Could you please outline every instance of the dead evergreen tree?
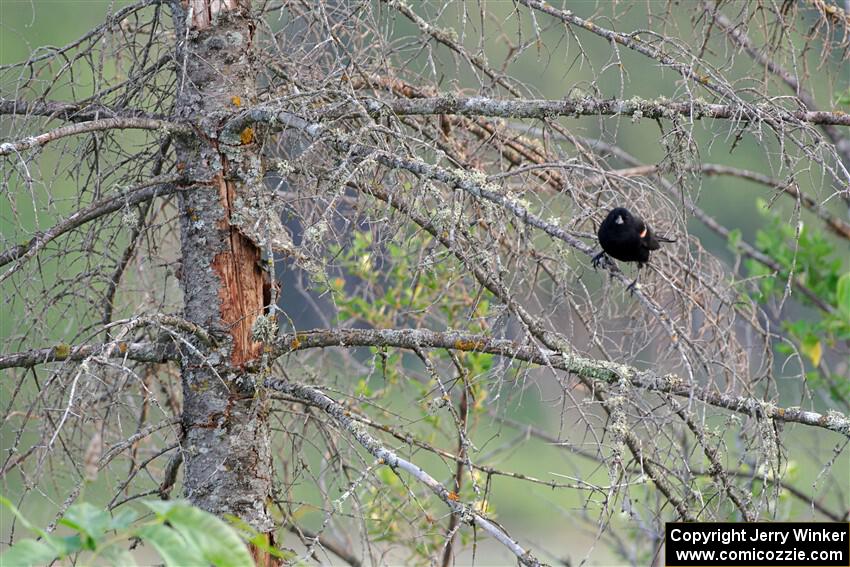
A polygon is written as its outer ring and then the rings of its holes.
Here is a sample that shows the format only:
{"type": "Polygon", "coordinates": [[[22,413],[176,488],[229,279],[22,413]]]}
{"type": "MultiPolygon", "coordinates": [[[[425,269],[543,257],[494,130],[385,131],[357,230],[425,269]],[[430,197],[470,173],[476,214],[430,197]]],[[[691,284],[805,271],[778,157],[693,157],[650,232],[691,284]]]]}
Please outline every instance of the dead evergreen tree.
{"type": "MultiPolygon", "coordinates": [[[[848,14],[833,2],[697,4],[684,15],[678,3],[559,6],[533,0],[500,3],[225,0],[144,0],[107,11],[104,23],[66,46],[38,48],[23,62],[2,61],[2,178],[3,402],[3,488],[21,509],[48,504],[57,520],[82,494],[110,510],[180,493],[217,516],[233,515],[296,558],[357,564],[474,562],[480,553],[507,553],[527,565],[562,559],[566,551],[529,518],[557,517],[592,542],[569,552],[575,562],[605,547],[632,564],[656,563],[665,520],[783,519],[793,505],[797,517],[847,520],[848,362],[850,280],[840,254],[850,238],[850,115],[832,107],[847,89],[848,14]],[[608,262],[594,273],[595,230],[610,208],[625,203],[678,241],[654,253],[641,288],[626,294],[634,270],[608,262]],[[773,228],[755,240],[703,210],[707,181],[716,176],[773,206],[773,228]],[[625,150],[618,137],[634,128],[663,156],[647,163],[625,150]],[[731,254],[711,253],[691,231],[697,226],[729,241],[731,254]],[[753,170],[706,160],[746,151],[761,157],[753,170]],[[634,96],[634,75],[648,73],[657,81],[658,96],[634,96]],[[505,497],[545,487],[548,502],[505,497]],[[539,409],[535,421],[513,414],[522,403],[539,409]],[[804,470],[808,484],[795,484],[788,463],[804,470]],[[564,90],[553,96],[543,76],[556,76],[564,90]]],[[[281,562],[258,543],[252,550],[259,565],[281,562]]]]}

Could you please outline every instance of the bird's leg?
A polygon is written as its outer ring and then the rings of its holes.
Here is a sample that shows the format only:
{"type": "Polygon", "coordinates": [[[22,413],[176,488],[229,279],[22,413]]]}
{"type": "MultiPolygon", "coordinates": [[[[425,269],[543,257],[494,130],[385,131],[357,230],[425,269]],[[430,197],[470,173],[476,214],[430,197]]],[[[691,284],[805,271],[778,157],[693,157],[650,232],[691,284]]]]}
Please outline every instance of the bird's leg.
{"type": "Polygon", "coordinates": [[[605,254],[604,250],[598,254],[593,257],[591,262],[592,266],[594,269],[598,268],[605,254]]]}
{"type": "Polygon", "coordinates": [[[637,287],[641,269],[643,264],[639,262],[638,265],[638,269],[636,277],[633,282],[630,283],[626,288],[630,293],[633,297],[634,292],[637,287]]]}

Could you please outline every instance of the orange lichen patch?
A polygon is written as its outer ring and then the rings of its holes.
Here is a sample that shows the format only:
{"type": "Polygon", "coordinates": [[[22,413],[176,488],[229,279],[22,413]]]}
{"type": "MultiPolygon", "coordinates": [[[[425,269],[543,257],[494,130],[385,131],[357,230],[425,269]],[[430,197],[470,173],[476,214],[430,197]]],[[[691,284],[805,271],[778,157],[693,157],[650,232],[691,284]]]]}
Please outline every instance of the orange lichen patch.
{"type": "Polygon", "coordinates": [[[456,493],[451,491],[447,493],[447,498],[452,501],[459,501],[460,499],[459,495],[456,493]]]}
{"type": "Polygon", "coordinates": [[[254,131],[252,127],[247,127],[240,133],[240,140],[243,145],[246,145],[252,142],[254,137],[254,131]]]}
{"type": "Polygon", "coordinates": [[[230,100],[231,104],[237,107],[239,107],[242,105],[242,101],[240,96],[236,95],[233,95],[230,100]]]}
{"type": "Polygon", "coordinates": [[[299,338],[296,336],[290,341],[290,345],[289,345],[291,350],[296,350],[301,346],[301,342],[299,338]]]}
{"type": "Polygon", "coordinates": [[[479,341],[467,340],[460,339],[454,342],[454,347],[456,350],[467,351],[479,350],[484,348],[485,344],[483,341],[479,341]]]}
{"type": "Polygon", "coordinates": [[[123,341],[119,343],[118,348],[120,353],[122,354],[126,354],[128,350],[128,346],[127,343],[123,341]]]}
{"type": "Polygon", "coordinates": [[[777,417],[781,419],[784,418],[785,414],[785,408],[777,408],[774,413],[773,417],[777,417]]]}

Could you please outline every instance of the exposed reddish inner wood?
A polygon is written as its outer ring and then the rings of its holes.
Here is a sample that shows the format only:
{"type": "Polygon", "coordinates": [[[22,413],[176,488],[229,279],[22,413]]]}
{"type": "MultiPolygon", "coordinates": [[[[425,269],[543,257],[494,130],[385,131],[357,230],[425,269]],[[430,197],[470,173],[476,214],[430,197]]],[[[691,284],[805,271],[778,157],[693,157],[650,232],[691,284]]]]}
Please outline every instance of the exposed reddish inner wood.
{"type": "MultiPolygon", "coordinates": [[[[262,344],[252,340],[251,328],[257,316],[263,313],[265,274],[260,267],[261,253],[256,246],[227,222],[224,229],[229,231],[229,250],[215,256],[212,263],[212,268],[220,277],[222,284],[219,291],[221,319],[229,327],[233,340],[233,347],[231,361],[234,366],[240,366],[259,357],[262,351],[262,344]]],[[[235,198],[235,185],[219,176],[217,180],[226,220],[230,217],[231,206],[235,198]]]]}
{"type": "Polygon", "coordinates": [[[275,546],[273,531],[272,533],[263,534],[262,540],[265,545],[262,548],[254,544],[249,545],[249,551],[251,554],[256,567],[275,567],[279,565],[283,565],[283,561],[277,558],[267,551],[267,546],[275,546]]]}

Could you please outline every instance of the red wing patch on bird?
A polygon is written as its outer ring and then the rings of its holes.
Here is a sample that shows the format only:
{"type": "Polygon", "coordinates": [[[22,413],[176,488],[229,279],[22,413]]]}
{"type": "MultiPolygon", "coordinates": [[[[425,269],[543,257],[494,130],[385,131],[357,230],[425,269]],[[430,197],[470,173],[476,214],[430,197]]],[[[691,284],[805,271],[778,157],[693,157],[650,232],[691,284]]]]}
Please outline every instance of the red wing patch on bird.
{"type": "Polygon", "coordinates": [[[645,238],[648,232],[648,230],[646,226],[645,226],[638,236],[641,238],[645,238]]]}

